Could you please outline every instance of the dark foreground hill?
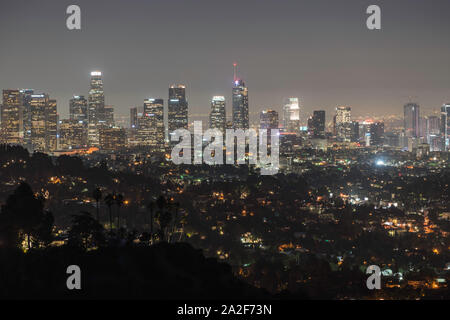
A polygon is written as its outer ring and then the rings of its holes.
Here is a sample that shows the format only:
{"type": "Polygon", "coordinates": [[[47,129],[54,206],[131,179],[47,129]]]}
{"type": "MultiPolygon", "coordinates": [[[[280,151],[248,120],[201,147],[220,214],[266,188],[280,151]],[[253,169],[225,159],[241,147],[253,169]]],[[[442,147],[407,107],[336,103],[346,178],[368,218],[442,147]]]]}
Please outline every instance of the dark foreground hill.
{"type": "Polygon", "coordinates": [[[66,247],[51,248],[24,253],[20,251],[0,251],[0,299],[184,299],[230,299],[251,298],[260,299],[269,298],[268,294],[237,279],[233,274],[230,266],[215,259],[205,258],[200,250],[196,250],[187,244],[170,244],[162,243],[151,247],[112,247],[86,252],[74,248],[66,247]],[[68,278],[67,269],[69,265],[78,265],[81,270],[81,290],[68,290],[66,284],[68,278]]]}

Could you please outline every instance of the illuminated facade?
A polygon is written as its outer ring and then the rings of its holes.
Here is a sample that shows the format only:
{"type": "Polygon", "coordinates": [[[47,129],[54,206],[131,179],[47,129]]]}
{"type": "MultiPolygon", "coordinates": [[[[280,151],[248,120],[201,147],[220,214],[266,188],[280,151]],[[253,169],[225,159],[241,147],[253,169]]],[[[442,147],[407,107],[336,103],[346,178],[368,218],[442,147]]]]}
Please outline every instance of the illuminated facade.
{"type": "Polygon", "coordinates": [[[441,107],[441,127],[440,131],[442,143],[442,151],[449,151],[450,149],[450,104],[446,104],[441,107]]]}
{"type": "Polygon", "coordinates": [[[1,109],[1,130],[2,142],[10,144],[21,144],[23,141],[23,96],[19,90],[3,90],[3,103],[1,109]]]}
{"type": "Polygon", "coordinates": [[[279,117],[278,112],[268,109],[270,110],[265,110],[261,112],[260,117],[260,129],[264,129],[268,130],[268,134],[270,134],[270,130],[273,129],[278,129],[279,123],[279,117]]]}
{"type": "Polygon", "coordinates": [[[31,146],[34,151],[45,152],[51,152],[57,150],[57,127],[58,123],[57,106],[56,100],[51,100],[47,94],[36,94],[31,96],[30,102],[31,114],[31,146]]]}
{"type": "Polygon", "coordinates": [[[248,89],[243,81],[244,80],[236,79],[234,82],[232,93],[233,100],[232,113],[233,129],[241,129],[245,130],[249,129],[249,104],[248,89]]]}
{"type": "Polygon", "coordinates": [[[300,110],[299,99],[294,97],[295,98],[288,98],[284,100],[283,107],[283,127],[285,132],[290,132],[295,133],[299,132],[300,128],[300,110]]]}
{"type": "Polygon", "coordinates": [[[219,129],[224,135],[226,132],[226,106],[225,97],[223,96],[214,96],[211,102],[211,108],[209,120],[209,127],[212,129],[219,129]]]}
{"type": "Polygon", "coordinates": [[[144,101],[144,109],[142,115],[138,119],[138,126],[136,140],[138,145],[147,146],[151,147],[154,150],[163,151],[165,143],[164,108],[164,103],[163,99],[155,99],[151,98],[144,101]]]}
{"type": "Polygon", "coordinates": [[[112,106],[105,106],[104,110],[105,114],[105,122],[106,126],[112,127],[115,126],[114,115],[114,107],[112,106]]]}
{"type": "Polygon", "coordinates": [[[89,104],[88,109],[88,142],[89,146],[94,147],[99,147],[100,143],[99,132],[100,128],[106,125],[105,108],[105,99],[104,94],[102,77],[102,73],[98,71],[93,71],[95,72],[91,72],[91,76],[89,96],[88,100],[89,104]]]}
{"type": "Polygon", "coordinates": [[[418,104],[414,103],[409,103],[404,106],[404,123],[405,137],[408,138],[416,138],[420,137],[420,107],[418,104]]]}
{"type": "Polygon", "coordinates": [[[83,121],[72,120],[66,119],[68,120],[61,120],[59,123],[59,144],[58,149],[65,150],[84,148],[87,146],[87,124],[83,121]]]}
{"type": "Polygon", "coordinates": [[[349,142],[353,140],[352,137],[354,137],[354,127],[351,120],[351,108],[346,106],[340,106],[336,108],[335,127],[336,137],[338,141],[343,142],[349,142]]]}
{"type": "Polygon", "coordinates": [[[108,151],[115,151],[127,147],[127,137],[125,129],[121,128],[115,128],[103,127],[99,129],[99,138],[101,150],[108,151]]]}
{"type": "Polygon", "coordinates": [[[88,119],[89,119],[88,114],[88,103],[84,96],[74,96],[72,97],[74,98],[70,99],[69,106],[70,120],[82,121],[87,123],[88,119]]]}
{"type": "Polygon", "coordinates": [[[172,85],[169,89],[168,112],[168,126],[169,134],[173,133],[176,129],[188,129],[188,102],[186,98],[186,87],[183,85],[172,85]]]}

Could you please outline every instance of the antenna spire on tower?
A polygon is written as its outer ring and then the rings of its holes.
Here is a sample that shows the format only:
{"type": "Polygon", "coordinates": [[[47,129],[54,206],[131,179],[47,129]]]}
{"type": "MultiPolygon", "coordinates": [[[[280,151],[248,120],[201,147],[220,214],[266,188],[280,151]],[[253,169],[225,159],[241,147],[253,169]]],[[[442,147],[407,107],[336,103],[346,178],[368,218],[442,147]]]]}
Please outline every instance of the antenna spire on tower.
{"type": "Polygon", "coordinates": [[[234,80],[236,83],[237,79],[237,63],[235,63],[233,64],[234,70],[234,80]]]}

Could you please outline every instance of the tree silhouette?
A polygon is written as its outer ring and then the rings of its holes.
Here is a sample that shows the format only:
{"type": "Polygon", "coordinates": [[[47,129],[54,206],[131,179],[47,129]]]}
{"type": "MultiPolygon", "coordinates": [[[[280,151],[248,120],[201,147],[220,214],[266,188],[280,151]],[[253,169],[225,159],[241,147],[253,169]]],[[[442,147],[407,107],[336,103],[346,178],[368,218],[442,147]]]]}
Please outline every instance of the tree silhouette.
{"type": "Polygon", "coordinates": [[[102,193],[100,189],[100,188],[97,187],[93,192],[93,195],[92,195],[96,202],[97,219],[100,223],[99,205],[99,203],[102,198],[102,193]]]}
{"type": "Polygon", "coordinates": [[[68,242],[69,246],[73,246],[81,248],[85,250],[92,248],[99,247],[105,244],[105,240],[103,232],[104,231],[103,227],[97,220],[93,218],[91,214],[87,212],[83,212],[79,215],[72,215],[72,225],[69,232],[68,242]]]}
{"type": "Polygon", "coordinates": [[[118,223],[117,224],[119,230],[120,228],[120,209],[122,206],[124,202],[124,198],[122,194],[119,194],[115,195],[115,201],[117,208],[117,219],[118,223]]]}
{"type": "Polygon", "coordinates": [[[154,212],[156,205],[157,204],[153,201],[152,201],[148,204],[147,208],[149,209],[150,213],[150,238],[153,239],[154,232],[153,228],[154,212]]]}
{"type": "Polygon", "coordinates": [[[36,237],[38,239],[42,235],[42,239],[48,237],[51,232],[53,224],[53,218],[51,214],[44,211],[44,198],[35,196],[31,188],[28,184],[23,182],[19,186],[8,198],[5,205],[2,206],[1,213],[0,223],[2,227],[0,229],[4,230],[9,228],[9,230],[4,233],[7,243],[18,245],[21,234],[26,235],[28,251],[32,246],[32,236],[36,237]],[[47,235],[43,236],[45,232],[47,235]]]}
{"type": "Polygon", "coordinates": [[[105,202],[108,207],[109,211],[109,215],[110,229],[111,234],[112,232],[112,207],[114,203],[114,195],[110,193],[104,199],[105,202]]]}

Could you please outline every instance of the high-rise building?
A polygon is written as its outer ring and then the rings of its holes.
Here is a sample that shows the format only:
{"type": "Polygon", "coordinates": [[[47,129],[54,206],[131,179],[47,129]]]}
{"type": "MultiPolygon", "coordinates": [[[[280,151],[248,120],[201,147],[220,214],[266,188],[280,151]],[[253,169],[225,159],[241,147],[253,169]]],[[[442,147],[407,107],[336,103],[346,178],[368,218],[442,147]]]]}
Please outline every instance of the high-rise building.
{"type": "Polygon", "coordinates": [[[105,101],[103,85],[102,77],[102,73],[98,71],[92,71],[91,74],[90,86],[89,97],[89,124],[93,124],[97,125],[97,124],[105,122],[105,101]]]}
{"type": "Polygon", "coordinates": [[[56,151],[58,146],[57,144],[58,134],[58,120],[57,105],[57,101],[53,99],[49,99],[48,104],[46,110],[46,151],[51,152],[56,151]]]}
{"type": "Polygon", "coordinates": [[[283,111],[283,127],[285,132],[293,132],[297,133],[300,129],[300,106],[298,98],[288,98],[284,100],[283,111]]]}
{"type": "Polygon", "coordinates": [[[115,126],[114,113],[114,107],[109,105],[107,107],[106,105],[104,109],[105,115],[105,122],[106,126],[111,127],[115,126]]]}
{"type": "Polygon", "coordinates": [[[175,130],[180,129],[188,129],[188,102],[186,98],[186,86],[182,85],[172,85],[169,89],[168,112],[168,126],[169,134],[172,134],[175,130]]]}
{"type": "Polygon", "coordinates": [[[211,102],[211,110],[209,120],[209,127],[212,129],[219,129],[224,135],[226,132],[226,106],[225,97],[223,96],[214,96],[211,102]]]}
{"type": "Polygon", "coordinates": [[[69,116],[70,120],[81,121],[83,121],[87,123],[89,118],[88,115],[88,103],[84,96],[73,96],[69,103],[69,116]]]}
{"type": "Polygon", "coordinates": [[[29,152],[32,152],[31,133],[32,124],[31,119],[32,112],[30,103],[31,99],[31,97],[34,93],[34,90],[28,89],[24,89],[20,90],[21,94],[22,94],[23,102],[23,143],[24,147],[28,149],[29,152]]]}
{"type": "Polygon", "coordinates": [[[352,131],[354,131],[352,127],[351,114],[351,108],[346,106],[340,106],[336,108],[335,127],[337,141],[346,142],[350,142],[352,139],[352,131]]]}
{"type": "Polygon", "coordinates": [[[137,107],[134,107],[130,108],[130,128],[133,129],[137,129],[138,127],[138,109],[137,107]]]}
{"type": "Polygon", "coordinates": [[[313,138],[325,138],[325,118],[326,114],[324,110],[313,111],[313,115],[310,122],[309,129],[310,132],[313,138]]]}
{"type": "Polygon", "coordinates": [[[83,121],[71,120],[67,119],[59,121],[59,144],[58,149],[65,150],[83,148],[87,147],[87,124],[83,121]]]}
{"type": "Polygon", "coordinates": [[[164,99],[157,99],[151,98],[144,101],[144,110],[142,116],[138,119],[137,141],[139,145],[150,146],[153,150],[160,151],[164,151],[164,138],[165,134],[164,115],[164,99]]]}
{"type": "Polygon", "coordinates": [[[383,122],[375,122],[370,124],[369,128],[370,138],[370,145],[373,146],[379,146],[383,145],[384,141],[384,130],[385,126],[383,122]]]}
{"type": "Polygon", "coordinates": [[[268,130],[268,134],[270,134],[270,130],[274,129],[278,129],[279,125],[279,117],[278,112],[277,112],[273,110],[269,109],[267,110],[263,110],[260,115],[260,129],[264,129],[268,130]]]}
{"type": "Polygon", "coordinates": [[[31,142],[32,150],[42,152],[51,152],[57,150],[57,131],[58,123],[57,104],[56,100],[51,100],[47,94],[32,94],[29,102],[31,110],[31,142]]]}
{"type": "Polygon", "coordinates": [[[232,94],[233,100],[232,113],[233,129],[241,129],[245,130],[249,129],[249,110],[248,89],[243,81],[239,79],[235,79],[232,94]]]}
{"type": "Polygon", "coordinates": [[[115,151],[127,147],[127,139],[126,130],[122,128],[112,128],[104,126],[99,129],[99,138],[101,150],[108,151],[115,151]]]}
{"type": "Polygon", "coordinates": [[[442,151],[449,151],[450,149],[450,104],[444,104],[441,108],[441,126],[440,131],[442,143],[442,151]]]}
{"type": "Polygon", "coordinates": [[[19,90],[3,90],[3,103],[1,109],[1,133],[2,139],[4,143],[13,144],[21,144],[23,141],[24,132],[23,134],[23,96],[19,90]]]}
{"type": "Polygon", "coordinates": [[[404,123],[405,137],[408,138],[419,138],[420,136],[420,107],[418,104],[414,103],[409,103],[404,106],[404,123]]]}

